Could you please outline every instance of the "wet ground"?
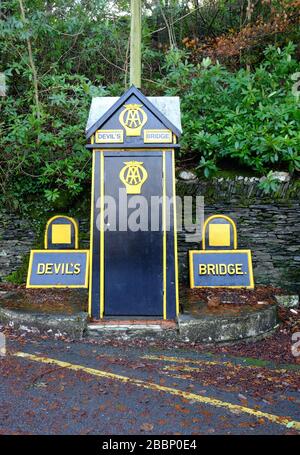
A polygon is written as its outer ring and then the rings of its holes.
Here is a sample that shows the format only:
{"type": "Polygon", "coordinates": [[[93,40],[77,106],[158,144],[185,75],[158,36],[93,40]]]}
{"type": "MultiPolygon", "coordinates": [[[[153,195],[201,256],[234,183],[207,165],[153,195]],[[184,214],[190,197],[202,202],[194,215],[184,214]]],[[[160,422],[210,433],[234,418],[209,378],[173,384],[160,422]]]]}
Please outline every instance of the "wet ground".
{"type": "MultiPolygon", "coordinates": [[[[176,340],[174,337],[140,339],[124,335],[108,334],[96,339],[86,339],[76,342],[64,339],[55,340],[42,336],[30,338],[24,333],[5,329],[7,348],[6,356],[0,356],[0,434],[126,434],[156,435],[237,434],[300,434],[300,366],[297,358],[291,352],[292,341],[291,336],[297,329],[299,320],[286,309],[281,325],[272,337],[259,342],[239,343],[229,346],[208,346],[176,340]]],[[[70,291],[26,290],[20,287],[14,295],[15,289],[4,289],[9,294],[2,295],[1,303],[12,309],[38,312],[72,314],[86,309],[87,293],[70,291]]],[[[210,294],[203,291],[188,291],[183,295],[184,311],[217,314],[227,311],[240,312],[247,306],[250,312],[259,305],[273,304],[272,290],[259,288],[255,291],[213,293],[223,302],[219,307],[207,309],[206,303],[210,294]]]]}
{"type": "Polygon", "coordinates": [[[212,289],[206,288],[190,289],[186,287],[181,287],[180,298],[183,313],[188,313],[194,317],[216,316],[216,317],[224,315],[229,316],[237,316],[249,312],[258,311],[267,306],[275,303],[274,294],[281,293],[281,289],[265,286],[257,286],[254,290],[240,289],[212,289]]]}
{"type": "Polygon", "coordinates": [[[0,398],[1,402],[0,421],[0,434],[159,434],[179,435],[208,434],[296,434],[300,432],[300,368],[296,365],[281,365],[271,361],[263,363],[257,360],[212,353],[206,349],[196,353],[192,347],[162,347],[149,343],[139,348],[123,338],[115,345],[114,338],[76,342],[7,337],[7,355],[0,358],[0,398]]]}
{"type": "Polygon", "coordinates": [[[11,310],[21,311],[33,313],[60,314],[71,315],[83,311],[87,311],[87,290],[61,289],[27,289],[21,286],[17,288],[9,287],[4,291],[2,293],[0,303],[2,306],[11,310]]]}
{"type": "MultiPolygon", "coordinates": [[[[255,290],[193,289],[181,286],[180,293],[181,310],[185,313],[189,313],[196,317],[212,315],[218,316],[224,314],[231,315],[235,315],[258,310],[267,305],[274,303],[274,293],[281,291],[272,287],[258,286],[255,290]],[[207,301],[212,295],[219,303],[214,307],[207,307],[207,301]]],[[[61,314],[71,315],[78,312],[87,311],[88,303],[88,295],[86,290],[62,289],[27,289],[23,286],[4,285],[0,285],[0,305],[8,309],[36,313],[61,314]]]]}

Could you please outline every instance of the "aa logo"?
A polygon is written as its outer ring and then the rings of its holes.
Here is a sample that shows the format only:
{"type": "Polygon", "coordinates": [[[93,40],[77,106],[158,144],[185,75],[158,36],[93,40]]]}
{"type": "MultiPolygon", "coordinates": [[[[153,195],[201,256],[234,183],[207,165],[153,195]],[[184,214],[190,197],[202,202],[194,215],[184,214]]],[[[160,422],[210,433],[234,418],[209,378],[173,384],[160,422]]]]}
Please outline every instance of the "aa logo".
{"type": "Polygon", "coordinates": [[[128,162],[124,162],[125,166],[121,170],[119,175],[120,179],[125,185],[127,194],[140,194],[142,186],[147,179],[148,178],[148,174],[146,170],[143,166],[143,162],[132,161],[128,162]]]}
{"type": "Polygon", "coordinates": [[[142,109],[142,105],[136,104],[128,104],[124,106],[126,108],[120,113],[119,120],[122,126],[125,128],[127,136],[140,136],[142,127],[144,126],[147,121],[147,116],[146,112],[142,109]]]}

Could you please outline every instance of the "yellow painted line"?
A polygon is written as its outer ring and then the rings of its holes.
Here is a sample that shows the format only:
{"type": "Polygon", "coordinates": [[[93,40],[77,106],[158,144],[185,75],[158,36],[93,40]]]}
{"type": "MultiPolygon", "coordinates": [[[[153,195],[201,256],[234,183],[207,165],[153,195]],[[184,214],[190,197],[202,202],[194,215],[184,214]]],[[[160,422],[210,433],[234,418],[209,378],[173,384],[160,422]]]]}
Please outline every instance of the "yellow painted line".
{"type": "MultiPolygon", "coordinates": [[[[203,365],[213,366],[215,365],[219,366],[223,366],[235,368],[257,368],[255,369],[264,368],[268,368],[267,366],[240,364],[236,364],[229,361],[219,361],[201,360],[197,360],[167,356],[146,355],[141,357],[145,359],[157,361],[157,360],[176,363],[182,364],[186,363],[191,364],[195,364],[200,366],[203,365]]],[[[288,370],[283,368],[281,369],[276,369],[270,368],[270,371],[279,373],[288,372],[292,374],[299,374],[300,371],[292,370],[288,370]]],[[[197,370],[197,368],[192,368],[188,371],[197,370]]],[[[189,370],[184,370],[187,371],[189,370]]]]}
{"type": "Polygon", "coordinates": [[[293,422],[292,428],[300,431],[300,422],[296,421],[292,419],[264,412],[247,407],[204,396],[170,387],[164,386],[158,384],[124,376],[113,373],[66,362],[51,358],[43,357],[23,352],[18,352],[12,355],[33,361],[49,364],[53,364],[74,371],[81,371],[88,374],[109,379],[117,380],[121,382],[135,385],[142,388],[166,393],[206,405],[210,405],[220,408],[226,409],[233,413],[244,413],[256,418],[261,418],[269,421],[273,423],[285,426],[293,422]]]}
{"type": "MultiPolygon", "coordinates": [[[[141,357],[150,360],[157,360],[170,362],[179,363],[179,364],[184,363],[188,363],[200,365],[219,365],[232,366],[236,366],[236,365],[230,362],[213,361],[203,360],[196,360],[190,359],[180,358],[165,356],[146,355],[146,356],[141,357]]],[[[195,369],[197,368],[192,368],[195,369]]]]}
{"type": "Polygon", "coordinates": [[[186,372],[190,372],[199,371],[199,368],[197,367],[190,367],[178,365],[168,365],[163,367],[163,370],[172,371],[186,372]]]}

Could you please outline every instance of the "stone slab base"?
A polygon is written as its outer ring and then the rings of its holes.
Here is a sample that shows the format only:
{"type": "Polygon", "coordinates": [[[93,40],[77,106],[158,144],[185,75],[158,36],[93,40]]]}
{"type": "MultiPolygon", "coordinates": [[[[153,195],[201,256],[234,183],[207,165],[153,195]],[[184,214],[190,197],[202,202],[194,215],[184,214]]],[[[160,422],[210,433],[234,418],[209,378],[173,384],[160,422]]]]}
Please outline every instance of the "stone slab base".
{"type": "Polygon", "coordinates": [[[253,309],[248,312],[245,308],[239,315],[226,314],[222,313],[209,315],[203,314],[198,317],[188,314],[182,314],[178,316],[178,323],[180,335],[193,342],[210,343],[224,343],[258,338],[271,332],[277,324],[277,314],[276,305],[268,305],[253,311],[253,309]]]}
{"type": "Polygon", "coordinates": [[[72,339],[81,339],[86,333],[88,316],[86,312],[80,312],[73,315],[48,314],[42,313],[31,313],[18,310],[14,311],[0,306],[0,324],[8,326],[14,329],[19,329],[26,332],[34,334],[45,334],[53,336],[65,336],[72,339]]]}
{"type": "Polygon", "coordinates": [[[177,330],[177,325],[176,321],[166,320],[138,319],[139,320],[131,319],[118,319],[105,319],[98,321],[93,321],[88,324],[88,335],[91,336],[96,335],[100,335],[104,332],[122,331],[131,332],[142,333],[161,332],[166,329],[170,329],[177,330]]]}

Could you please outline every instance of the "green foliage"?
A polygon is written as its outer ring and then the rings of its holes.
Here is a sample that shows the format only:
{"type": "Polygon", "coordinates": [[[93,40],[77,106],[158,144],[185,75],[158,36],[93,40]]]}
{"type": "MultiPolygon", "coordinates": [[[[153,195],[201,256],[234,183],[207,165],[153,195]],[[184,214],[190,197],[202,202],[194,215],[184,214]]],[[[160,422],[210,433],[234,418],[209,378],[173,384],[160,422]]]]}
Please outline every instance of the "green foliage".
{"type": "Polygon", "coordinates": [[[22,263],[21,264],[16,271],[13,272],[9,275],[5,277],[5,281],[8,282],[19,285],[26,283],[28,269],[29,263],[30,254],[29,253],[25,255],[24,255],[22,259],[22,263]]]}
{"type": "Polygon", "coordinates": [[[208,178],[216,173],[218,169],[217,168],[215,163],[213,159],[205,159],[205,157],[203,155],[200,160],[199,164],[197,167],[197,169],[202,169],[205,177],[208,178]]]}
{"type": "Polygon", "coordinates": [[[17,100],[12,96],[8,95],[2,105],[0,131],[0,146],[1,152],[0,165],[2,193],[0,197],[14,209],[23,209],[22,204],[27,204],[39,198],[44,199],[44,204],[50,203],[50,206],[67,192],[70,205],[85,188],[90,179],[90,172],[91,154],[85,147],[84,129],[92,96],[100,96],[108,92],[101,88],[96,88],[84,76],[63,74],[44,77],[43,85],[44,95],[42,99],[42,107],[40,121],[35,115],[33,106],[28,112],[28,97],[30,97],[30,89],[25,96],[17,100]]]}
{"type": "Polygon", "coordinates": [[[300,120],[298,98],[292,94],[293,81],[291,76],[300,69],[300,65],[293,57],[295,46],[290,43],[282,50],[272,46],[266,49],[264,62],[252,72],[242,69],[234,73],[218,64],[214,64],[207,58],[197,65],[190,64],[180,53],[177,62],[172,55],[172,65],[168,65],[168,75],[162,82],[163,87],[168,87],[165,93],[169,95],[179,95],[181,99],[183,129],[182,146],[183,154],[192,154],[207,178],[217,170],[218,163],[227,159],[235,160],[236,164],[246,166],[262,174],[274,169],[285,169],[293,172],[300,169],[300,136],[299,132],[300,120]]]}
{"type": "Polygon", "coordinates": [[[276,192],[279,186],[279,182],[278,178],[274,175],[273,171],[269,171],[269,172],[262,180],[259,184],[259,188],[265,193],[268,194],[274,192],[276,192]]]}
{"type": "MultiPolygon", "coordinates": [[[[129,1],[89,0],[85,1],[61,0],[46,3],[42,0],[24,1],[26,20],[21,19],[19,0],[2,0],[0,8],[0,71],[5,73],[8,90],[7,97],[0,97],[0,204],[29,213],[40,219],[53,211],[68,211],[69,206],[73,209],[89,191],[91,171],[91,154],[85,147],[84,129],[92,96],[118,96],[128,87],[129,51],[129,1]],[[39,104],[36,101],[34,74],[28,50],[28,38],[31,44],[32,56],[36,69],[39,104]]],[[[300,169],[299,146],[299,98],[291,93],[299,67],[293,56],[294,46],[290,44],[281,50],[271,46],[266,50],[263,63],[251,72],[243,69],[234,73],[207,57],[199,64],[195,58],[179,48],[185,36],[217,36],[232,28],[237,30],[243,19],[222,1],[204,2],[199,13],[190,14],[193,2],[173,0],[169,2],[143,2],[143,91],[148,95],[179,95],[181,100],[183,131],[181,158],[191,157],[195,167],[207,177],[211,177],[226,159],[264,174],[273,169],[286,169],[292,172],[300,169]]],[[[253,15],[253,22],[262,13],[259,1],[253,15]]]]}

